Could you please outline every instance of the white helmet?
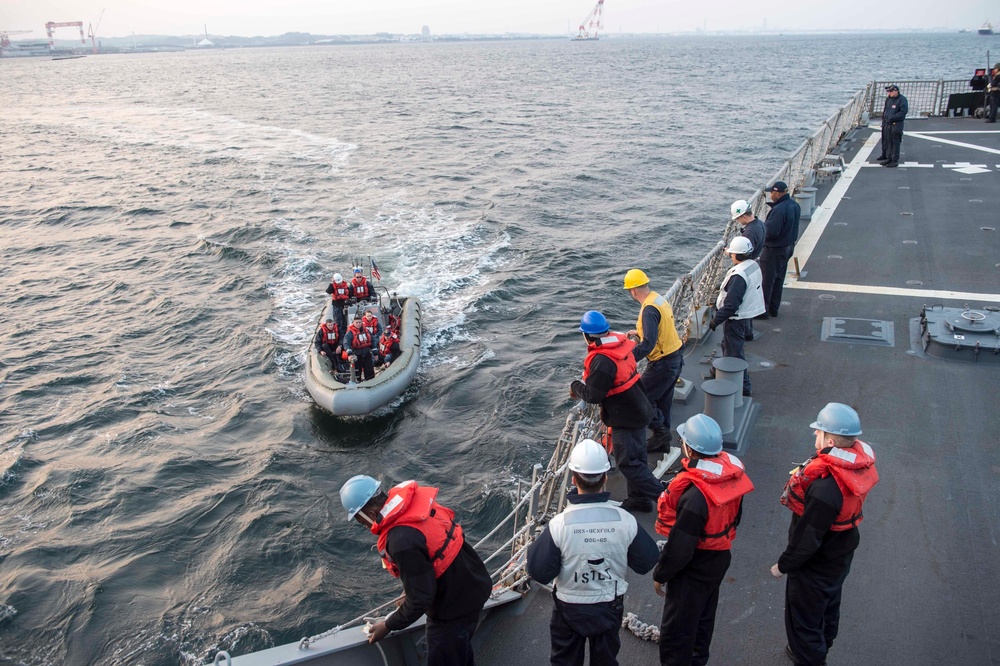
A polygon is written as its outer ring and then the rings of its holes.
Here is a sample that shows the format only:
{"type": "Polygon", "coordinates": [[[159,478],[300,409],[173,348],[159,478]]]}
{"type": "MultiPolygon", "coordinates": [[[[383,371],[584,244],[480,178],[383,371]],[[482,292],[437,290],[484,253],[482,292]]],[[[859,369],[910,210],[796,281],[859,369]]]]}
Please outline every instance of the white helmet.
{"type": "Polygon", "coordinates": [[[607,452],[604,447],[590,438],[582,440],[575,445],[570,454],[568,465],[570,470],[585,475],[598,475],[606,472],[611,468],[607,452]]]}
{"type": "Polygon", "coordinates": [[[752,253],[753,249],[753,245],[746,237],[740,236],[735,236],[730,242],[725,252],[740,255],[747,255],[752,253]]]}
{"type": "Polygon", "coordinates": [[[731,206],[731,215],[732,221],[747,213],[750,212],[750,204],[745,200],[736,200],[731,206]]]}
{"type": "Polygon", "coordinates": [[[337,273],[333,275],[333,281],[336,282],[342,282],[343,280],[341,273],[337,273]]]}

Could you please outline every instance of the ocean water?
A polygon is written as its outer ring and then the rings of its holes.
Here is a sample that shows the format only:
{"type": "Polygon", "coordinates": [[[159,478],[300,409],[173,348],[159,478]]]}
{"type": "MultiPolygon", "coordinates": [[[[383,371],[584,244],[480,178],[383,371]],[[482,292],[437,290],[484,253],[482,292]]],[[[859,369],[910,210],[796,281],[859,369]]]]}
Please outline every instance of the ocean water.
{"type": "Polygon", "coordinates": [[[575,326],[584,310],[601,308],[618,328],[630,327],[636,308],[620,288],[625,270],[641,266],[663,290],[717,242],[733,199],[748,197],[818,125],[872,78],[968,78],[986,56],[976,35],[702,37],[574,43],[562,40],[215,51],[0,61],[0,664],[195,664],[226,648],[236,655],[321,632],[385,600],[394,588],[371,549],[372,538],[344,516],[336,491],[349,476],[366,472],[393,483],[412,478],[437,486],[475,539],[510,508],[514,483],[547,457],[570,403],[566,387],[579,373],[584,347],[575,326]],[[412,388],[391,406],[363,419],[336,419],[312,405],[301,379],[305,355],[331,274],[371,255],[378,262],[385,286],[422,298],[427,329],[420,371],[412,388]]]}

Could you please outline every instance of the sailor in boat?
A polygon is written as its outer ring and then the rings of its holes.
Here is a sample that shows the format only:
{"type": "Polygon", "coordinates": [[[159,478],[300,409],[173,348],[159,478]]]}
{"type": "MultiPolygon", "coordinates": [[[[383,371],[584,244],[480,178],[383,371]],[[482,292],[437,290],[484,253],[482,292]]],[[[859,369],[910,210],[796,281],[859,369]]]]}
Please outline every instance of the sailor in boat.
{"type": "Polygon", "coordinates": [[[461,526],[455,521],[454,512],[436,502],[437,488],[420,486],[414,481],[406,481],[382,493],[379,481],[369,476],[357,475],[348,480],[340,490],[340,498],[349,520],[353,519],[368,528],[377,538],[377,547],[384,568],[402,581],[404,594],[397,609],[370,628],[369,643],[376,643],[391,631],[404,629],[423,615],[427,616],[426,631],[427,665],[463,666],[475,664],[471,641],[482,609],[491,594],[492,581],[484,563],[475,550],[465,539],[461,526]]]}
{"type": "Polygon", "coordinates": [[[665,598],[659,641],[660,664],[675,666],[708,663],[720,587],[731,562],[730,550],[742,515],[742,497],[754,489],[741,461],[729,452],[724,452],[721,429],[715,420],[704,414],[697,414],[678,427],[683,450],[682,470],[671,482],[658,501],[657,532],[668,537],[653,574],[655,592],[665,598]]]}
{"type": "Polygon", "coordinates": [[[336,374],[337,370],[337,365],[342,353],[342,348],[340,344],[340,330],[335,321],[331,318],[327,318],[317,331],[315,342],[316,347],[319,351],[320,355],[326,357],[330,360],[332,373],[336,374]]]}
{"type": "MultiPolygon", "coordinates": [[[[713,331],[722,323],[724,330],[722,345],[723,356],[744,359],[744,348],[751,319],[766,312],[764,297],[762,291],[762,272],[757,263],[750,258],[753,248],[749,240],[742,236],[735,236],[725,251],[734,264],[724,277],[716,305],[717,311],[708,327],[713,331]]],[[[743,396],[751,396],[751,384],[748,371],[743,373],[743,396]]]]}
{"type": "Polygon", "coordinates": [[[621,645],[619,634],[624,611],[624,596],[629,586],[625,578],[627,567],[641,575],[649,572],[656,563],[659,554],[655,542],[630,514],[610,501],[610,493],[605,490],[610,463],[605,448],[592,439],[585,439],[573,446],[568,463],[575,489],[568,495],[568,507],[552,519],[527,552],[527,571],[532,578],[545,585],[554,580],[553,607],[550,623],[551,645],[550,664],[580,666],[584,663],[585,646],[589,641],[591,666],[617,664],[616,658],[621,645]]]}
{"type": "Polygon", "coordinates": [[[332,299],[332,307],[333,313],[337,320],[338,327],[342,334],[346,332],[347,324],[347,310],[352,298],[352,291],[350,283],[344,280],[340,273],[334,273],[331,284],[326,288],[326,293],[330,294],[332,299]]]}
{"type": "Polygon", "coordinates": [[[374,291],[364,275],[361,267],[357,266],[353,268],[353,277],[351,281],[351,293],[353,298],[358,302],[375,300],[376,296],[374,291]]]}
{"type": "Polygon", "coordinates": [[[376,363],[384,369],[389,367],[394,360],[399,357],[401,352],[400,345],[400,339],[397,331],[390,327],[386,327],[379,338],[378,345],[376,363]]]}
{"type": "MultiPolygon", "coordinates": [[[[343,339],[343,349],[352,365],[356,368],[360,365],[362,381],[371,379],[375,377],[373,349],[376,340],[371,326],[365,324],[360,312],[357,312],[343,339]]],[[[371,312],[366,312],[367,316],[371,317],[371,312]]],[[[378,326],[377,318],[374,325],[378,326]]]]}
{"type": "Polygon", "coordinates": [[[650,289],[648,276],[641,269],[630,269],[624,277],[624,287],[632,299],[640,304],[640,310],[635,330],[629,331],[628,336],[637,343],[632,352],[637,361],[644,357],[649,361],[641,377],[647,396],[655,411],[650,427],[654,433],[647,443],[647,452],[664,452],[669,450],[672,439],[670,413],[675,387],[683,367],[682,343],[676,330],[672,309],[666,299],[650,289]]]}
{"type": "Polygon", "coordinates": [[[863,505],[870,490],[879,481],[872,447],[856,438],[862,433],[859,416],[853,408],[840,403],[828,403],[810,426],[815,432],[815,455],[792,472],[780,500],[793,512],[786,548],[770,571],[778,579],[787,574],[785,597],[786,655],[797,665],[818,665],[826,663],[826,656],[838,634],[842,589],[860,540],[858,526],[863,520],[863,505]]]}

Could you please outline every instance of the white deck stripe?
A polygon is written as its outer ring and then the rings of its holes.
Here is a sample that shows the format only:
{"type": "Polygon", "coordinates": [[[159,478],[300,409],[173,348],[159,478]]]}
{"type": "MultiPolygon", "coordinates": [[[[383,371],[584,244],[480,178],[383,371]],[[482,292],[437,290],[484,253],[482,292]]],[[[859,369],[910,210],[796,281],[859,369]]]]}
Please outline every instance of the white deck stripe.
{"type": "Polygon", "coordinates": [[[1000,134],[1000,130],[992,130],[974,131],[970,130],[966,131],[939,131],[921,130],[920,133],[923,134],[933,135],[940,134],[1000,134]]]}
{"type": "Polygon", "coordinates": [[[927,290],[907,288],[887,287],[830,283],[806,282],[799,282],[790,276],[786,282],[785,287],[818,291],[867,294],[919,297],[929,301],[933,299],[958,300],[969,302],[987,302],[1000,303],[1000,294],[949,291],[945,290],[927,290]]]}
{"type": "MultiPolygon", "coordinates": [[[[880,134],[873,132],[847,166],[842,176],[833,186],[821,205],[814,211],[807,228],[797,243],[794,255],[799,261],[800,270],[804,268],[840,202],[847,191],[851,183],[869,157],[872,151],[880,142],[881,138],[880,134]]],[[[791,286],[788,279],[786,279],[786,286],[791,286]]],[[[790,261],[790,266],[795,265],[790,261]]]]}
{"type": "Polygon", "coordinates": [[[927,135],[917,132],[905,132],[905,136],[966,148],[982,152],[996,154],[1000,154],[1000,150],[975,145],[927,135]]]}
{"type": "MultiPolygon", "coordinates": [[[[804,268],[839,204],[853,180],[881,140],[880,134],[873,132],[846,168],[844,174],[832,188],[823,202],[815,211],[806,230],[796,245],[796,251],[793,256],[799,258],[800,270],[804,268]]],[[[1000,303],[1000,294],[917,289],[907,288],[811,282],[801,282],[791,273],[787,273],[784,286],[790,288],[832,292],[919,297],[926,299],[936,299],[989,302],[1000,303]]],[[[790,260],[789,267],[795,265],[790,260]]]]}

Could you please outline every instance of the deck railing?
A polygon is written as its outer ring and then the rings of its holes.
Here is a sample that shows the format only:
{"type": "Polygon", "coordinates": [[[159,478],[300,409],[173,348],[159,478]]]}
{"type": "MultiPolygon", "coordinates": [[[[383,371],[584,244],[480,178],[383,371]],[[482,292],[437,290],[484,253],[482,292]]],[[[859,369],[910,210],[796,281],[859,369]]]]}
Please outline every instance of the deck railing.
{"type": "Polygon", "coordinates": [[[898,86],[901,94],[907,98],[908,106],[908,117],[944,115],[947,111],[948,97],[953,94],[973,92],[967,80],[934,80],[875,81],[868,88],[867,110],[872,117],[881,117],[886,86],[893,84],[898,86]]]}

